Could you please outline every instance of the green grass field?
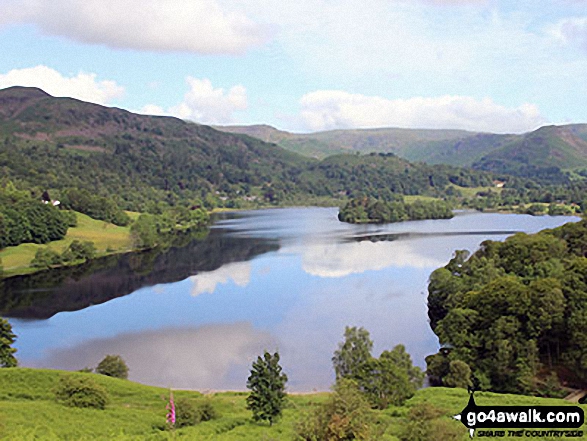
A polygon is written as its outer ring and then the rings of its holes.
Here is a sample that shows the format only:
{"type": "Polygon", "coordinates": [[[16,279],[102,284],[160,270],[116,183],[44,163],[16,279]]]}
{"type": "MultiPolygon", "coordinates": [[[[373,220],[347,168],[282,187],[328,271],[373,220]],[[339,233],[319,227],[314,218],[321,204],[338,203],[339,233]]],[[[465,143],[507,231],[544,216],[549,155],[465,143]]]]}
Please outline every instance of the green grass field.
{"type": "Polygon", "coordinates": [[[482,192],[491,192],[499,194],[503,191],[503,188],[499,188],[494,186],[482,187],[462,187],[454,184],[450,184],[451,186],[460,191],[463,197],[467,198],[471,198],[475,197],[477,193],[482,192]]]}
{"type": "MultiPolygon", "coordinates": [[[[327,393],[289,395],[287,407],[282,417],[271,427],[267,424],[253,422],[245,401],[247,394],[240,392],[226,392],[205,396],[197,392],[187,391],[173,391],[176,401],[181,398],[188,399],[194,404],[209,399],[218,414],[218,418],[192,426],[171,431],[166,428],[166,406],[169,395],[169,390],[116,379],[95,374],[21,368],[0,368],[0,439],[13,441],[30,440],[169,440],[180,439],[233,441],[282,440],[295,440],[295,423],[329,398],[327,393]],[[110,401],[105,410],[69,408],[55,401],[53,390],[63,375],[89,376],[108,390],[110,401]]],[[[429,403],[440,409],[442,414],[439,418],[454,429],[463,433],[462,441],[469,439],[465,427],[450,418],[466,406],[469,394],[463,389],[429,388],[420,390],[404,407],[391,407],[382,411],[374,411],[381,431],[377,439],[390,441],[397,440],[409,408],[425,402],[429,403]]],[[[475,398],[478,405],[559,405],[567,403],[562,400],[487,393],[478,393],[475,398]]]]}
{"type": "Polygon", "coordinates": [[[0,254],[4,268],[5,275],[22,274],[36,270],[28,266],[34,257],[37,250],[41,247],[47,246],[59,253],[66,249],[73,240],[86,241],[93,241],[100,256],[108,252],[123,252],[131,249],[132,242],[129,227],[120,227],[107,222],[93,219],[86,215],[77,212],[77,226],[69,228],[64,240],[54,241],[46,245],[41,245],[29,243],[24,244],[14,247],[8,247],[1,251],[0,254]]]}

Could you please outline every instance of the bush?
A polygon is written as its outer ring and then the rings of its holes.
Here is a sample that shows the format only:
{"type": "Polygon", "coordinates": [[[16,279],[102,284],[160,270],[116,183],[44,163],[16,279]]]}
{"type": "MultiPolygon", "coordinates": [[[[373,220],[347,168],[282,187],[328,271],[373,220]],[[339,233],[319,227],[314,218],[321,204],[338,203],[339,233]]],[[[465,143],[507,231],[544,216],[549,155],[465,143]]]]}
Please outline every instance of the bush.
{"type": "Polygon", "coordinates": [[[352,380],[342,378],[334,385],[334,391],[327,402],[308,412],[304,416],[296,425],[295,430],[298,439],[306,441],[329,440],[359,440],[372,439],[373,431],[373,415],[368,402],[356,383],[352,380]]]}
{"type": "Polygon", "coordinates": [[[196,409],[198,416],[199,422],[203,422],[218,418],[218,414],[212,405],[210,400],[206,399],[204,402],[199,404],[196,409]]]}
{"type": "Polygon", "coordinates": [[[120,355],[107,355],[98,365],[95,369],[96,373],[116,378],[124,379],[128,379],[128,367],[120,355]]]}
{"type": "Polygon", "coordinates": [[[101,386],[94,382],[91,378],[67,376],[61,378],[59,385],[55,388],[54,392],[57,400],[63,404],[68,406],[82,408],[87,408],[104,409],[109,400],[108,392],[101,386]]]}
{"type": "Polygon", "coordinates": [[[208,421],[217,418],[217,413],[209,400],[207,400],[195,406],[189,399],[181,398],[175,401],[175,409],[176,419],[175,426],[178,428],[195,425],[201,422],[208,421]]]}
{"type": "Polygon", "coordinates": [[[43,247],[38,249],[35,256],[31,262],[31,266],[35,268],[42,268],[44,269],[49,268],[54,265],[59,265],[61,262],[61,258],[58,253],[51,249],[47,247],[43,247]]]}
{"type": "Polygon", "coordinates": [[[66,251],[62,254],[62,259],[69,262],[77,260],[90,260],[94,258],[96,254],[96,248],[93,242],[89,241],[80,242],[79,240],[73,240],[70,244],[66,251]]]}

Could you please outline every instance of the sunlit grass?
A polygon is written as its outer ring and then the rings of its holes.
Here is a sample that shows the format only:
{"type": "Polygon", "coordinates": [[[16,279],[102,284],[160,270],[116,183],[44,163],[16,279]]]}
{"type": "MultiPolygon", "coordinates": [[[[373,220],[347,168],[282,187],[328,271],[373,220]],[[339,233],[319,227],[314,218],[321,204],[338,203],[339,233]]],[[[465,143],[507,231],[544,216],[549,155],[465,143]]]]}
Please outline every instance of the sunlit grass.
{"type": "Polygon", "coordinates": [[[40,247],[48,247],[59,253],[63,252],[73,240],[86,241],[93,241],[99,254],[103,254],[107,252],[119,252],[131,249],[132,242],[129,227],[120,227],[107,222],[93,219],[84,214],[76,213],[77,219],[77,226],[69,228],[65,238],[61,240],[50,242],[49,244],[43,245],[28,243],[19,245],[15,247],[8,247],[1,251],[0,254],[5,273],[9,275],[30,272],[34,270],[29,268],[30,263],[40,247]]]}
{"type": "MultiPolygon", "coordinates": [[[[195,426],[178,429],[173,432],[166,430],[166,406],[169,395],[169,390],[93,374],[61,371],[20,368],[0,368],[0,440],[157,440],[184,439],[229,441],[286,440],[295,440],[295,424],[309,412],[314,412],[318,405],[328,399],[329,393],[289,394],[283,416],[271,426],[266,423],[254,423],[246,406],[247,392],[224,392],[205,395],[197,392],[180,390],[174,391],[176,402],[180,399],[188,399],[195,404],[209,399],[219,418],[195,426]],[[110,397],[110,401],[105,410],[68,408],[56,402],[53,391],[63,375],[89,376],[106,389],[110,397]]],[[[441,410],[443,419],[450,420],[450,424],[460,424],[451,419],[452,415],[459,414],[468,403],[468,393],[463,389],[427,388],[420,390],[402,407],[391,407],[382,411],[373,411],[380,424],[385,424],[383,438],[387,441],[397,439],[410,407],[426,402],[441,410]]],[[[570,403],[557,399],[546,399],[526,396],[480,392],[476,394],[477,405],[561,405],[570,403]]],[[[462,426],[463,440],[468,439],[467,430],[462,426]]]]}

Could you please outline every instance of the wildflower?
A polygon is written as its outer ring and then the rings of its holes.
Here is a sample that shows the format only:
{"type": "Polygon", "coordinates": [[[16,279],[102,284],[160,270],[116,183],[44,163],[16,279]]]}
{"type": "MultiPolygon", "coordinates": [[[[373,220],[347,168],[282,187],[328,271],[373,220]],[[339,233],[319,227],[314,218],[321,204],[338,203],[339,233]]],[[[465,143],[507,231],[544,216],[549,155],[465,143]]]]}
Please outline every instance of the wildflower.
{"type": "Polygon", "coordinates": [[[166,416],[168,424],[173,427],[175,424],[176,420],[175,407],[172,393],[170,390],[170,397],[169,402],[166,407],[166,410],[168,410],[168,412],[166,416]]]}

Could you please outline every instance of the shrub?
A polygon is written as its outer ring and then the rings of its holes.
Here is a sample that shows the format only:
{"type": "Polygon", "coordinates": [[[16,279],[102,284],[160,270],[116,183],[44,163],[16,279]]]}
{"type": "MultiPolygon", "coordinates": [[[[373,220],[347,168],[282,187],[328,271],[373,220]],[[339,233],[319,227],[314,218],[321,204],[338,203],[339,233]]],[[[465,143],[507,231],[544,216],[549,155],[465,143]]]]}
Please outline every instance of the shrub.
{"type": "Polygon", "coordinates": [[[55,388],[54,392],[57,400],[63,404],[68,406],[82,408],[87,408],[104,409],[109,400],[108,392],[101,386],[94,382],[91,378],[83,377],[66,376],[61,378],[59,385],[55,388]]]}
{"type": "Polygon", "coordinates": [[[54,265],[57,265],[61,263],[61,259],[58,253],[51,249],[46,247],[37,249],[35,256],[31,262],[31,266],[37,268],[49,268],[54,265]]]}
{"type": "Polygon", "coordinates": [[[204,402],[199,404],[196,409],[198,416],[199,422],[203,422],[218,418],[218,414],[212,405],[210,400],[206,399],[204,402]]]}
{"type": "Polygon", "coordinates": [[[209,400],[207,400],[195,406],[189,399],[181,398],[175,401],[175,409],[176,419],[175,426],[178,428],[195,425],[201,422],[208,421],[217,418],[218,416],[216,411],[209,400]]]}
{"type": "Polygon", "coordinates": [[[112,377],[123,379],[128,379],[128,367],[120,355],[107,355],[98,365],[95,369],[96,373],[112,377]]]}

